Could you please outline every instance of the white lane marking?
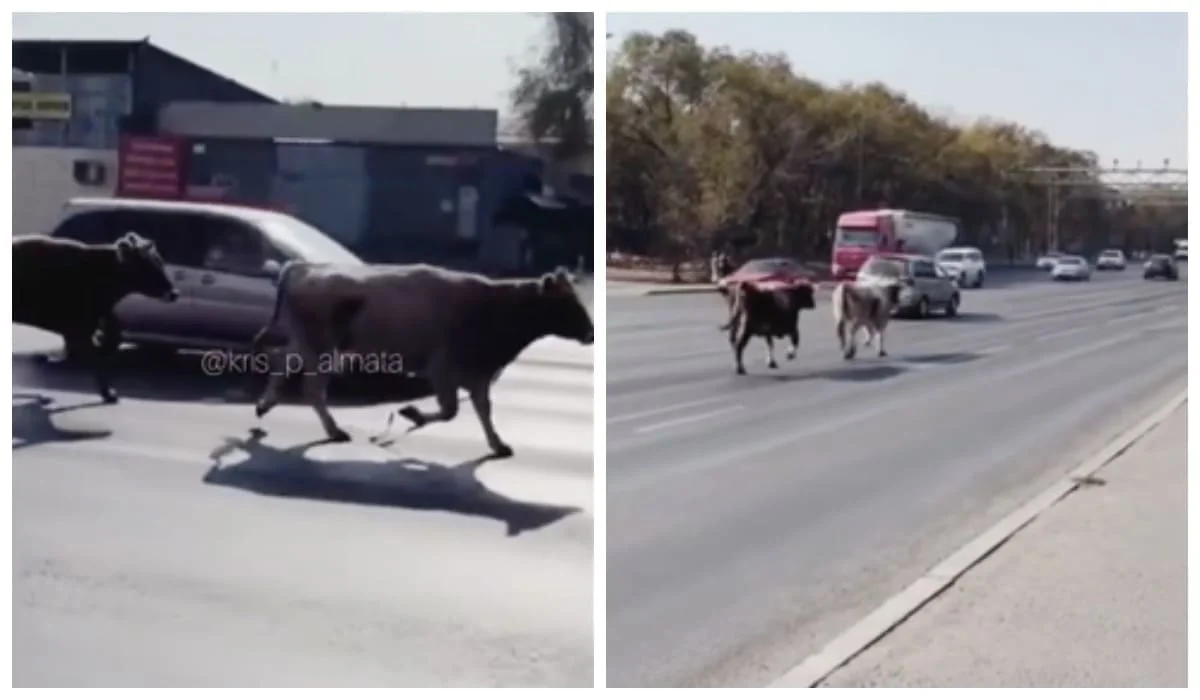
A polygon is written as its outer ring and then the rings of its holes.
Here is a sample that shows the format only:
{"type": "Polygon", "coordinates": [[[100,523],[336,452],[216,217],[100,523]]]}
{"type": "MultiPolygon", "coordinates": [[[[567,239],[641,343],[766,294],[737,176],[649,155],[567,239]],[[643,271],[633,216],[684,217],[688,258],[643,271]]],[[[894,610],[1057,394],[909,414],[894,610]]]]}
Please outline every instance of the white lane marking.
{"type": "Polygon", "coordinates": [[[745,406],[738,405],[734,406],[730,406],[699,414],[694,414],[656,423],[638,428],[633,432],[641,434],[653,432],[676,426],[708,419],[717,416],[744,410],[745,406]]]}
{"type": "Polygon", "coordinates": [[[622,423],[663,414],[675,412],[683,409],[712,404],[724,401],[726,397],[714,397],[710,398],[678,403],[649,410],[620,415],[607,418],[607,423],[610,424],[622,423]]]}

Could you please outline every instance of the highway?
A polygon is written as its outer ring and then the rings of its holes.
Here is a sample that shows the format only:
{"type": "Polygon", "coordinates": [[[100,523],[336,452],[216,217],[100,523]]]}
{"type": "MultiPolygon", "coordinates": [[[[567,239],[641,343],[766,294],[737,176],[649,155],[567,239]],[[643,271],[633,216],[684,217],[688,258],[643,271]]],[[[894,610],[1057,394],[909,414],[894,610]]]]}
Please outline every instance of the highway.
{"type": "Polygon", "coordinates": [[[258,422],[242,379],[202,376],[194,365],[127,356],[115,385],[124,398],[115,406],[96,405],[89,380],[67,370],[39,365],[29,354],[59,347],[54,337],[14,325],[13,556],[13,677],[15,686],[158,686],[591,687],[593,683],[592,349],[550,339],[534,345],[499,380],[493,398],[497,430],[517,451],[512,459],[478,463],[488,450],[475,415],[467,402],[456,420],[407,434],[397,425],[392,445],[377,448],[366,439],[384,428],[388,404],[342,392],[332,413],[355,438],[351,444],[304,446],[325,437],[310,407],[284,404],[258,422]]]}
{"type": "Polygon", "coordinates": [[[845,362],[837,351],[826,291],[801,319],[801,354],[789,363],[778,345],[779,370],[767,370],[762,340],[752,340],[746,355],[747,376],[736,376],[726,337],[716,329],[726,316],[718,295],[639,296],[612,294],[607,299],[607,671],[609,687],[766,686],[1055,478],[1186,381],[1186,282],[1142,281],[1137,264],[1122,272],[1096,272],[1091,283],[1055,283],[1031,271],[992,275],[985,289],[964,291],[960,318],[893,321],[887,335],[888,359],[862,348],[858,360],[845,362]]]}

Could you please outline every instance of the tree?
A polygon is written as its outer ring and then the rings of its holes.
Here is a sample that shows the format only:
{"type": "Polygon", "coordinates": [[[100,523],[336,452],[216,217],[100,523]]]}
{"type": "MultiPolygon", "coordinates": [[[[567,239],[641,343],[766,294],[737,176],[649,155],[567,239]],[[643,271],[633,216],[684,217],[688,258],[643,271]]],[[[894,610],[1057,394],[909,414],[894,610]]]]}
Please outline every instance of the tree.
{"type": "Polygon", "coordinates": [[[752,241],[750,246],[810,258],[828,254],[829,234],[840,211],[888,206],[941,213],[959,218],[964,240],[991,251],[1043,249],[1055,231],[1084,247],[1096,247],[1130,226],[1165,226],[1167,219],[1138,209],[1138,216],[1107,203],[1110,189],[1100,180],[1094,153],[1055,146],[1042,134],[1010,122],[983,119],[963,127],[949,123],[882,84],[825,86],[796,74],[783,56],[703,47],[689,32],[674,30],[658,35],[639,33],[627,37],[609,65],[607,78],[607,181],[610,245],[677,258],[693,256],[736,239],[752,241]],[[1044,173],[1051,168],[1072,168],[1071,180],[1049,189],[1044,173]]]}
{"type": "Polygon", "coordinates": [[[545,45],[537,64],[519,69],[517,82],[511,93],[512,106],[522,127],[535,140],[552,139],[556,141],[555,150],[557,157],[570,158],[590,153],[593,147],[593,13],[573,13],[561,12],[547,14],[547,35],[545,45]]]}

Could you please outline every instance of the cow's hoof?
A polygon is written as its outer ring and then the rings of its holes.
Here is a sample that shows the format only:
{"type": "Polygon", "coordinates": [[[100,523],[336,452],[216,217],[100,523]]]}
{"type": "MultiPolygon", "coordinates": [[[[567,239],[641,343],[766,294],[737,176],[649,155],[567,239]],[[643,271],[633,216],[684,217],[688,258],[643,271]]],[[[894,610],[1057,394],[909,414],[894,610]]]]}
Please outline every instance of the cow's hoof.
{"type": "Polygon", "coordinates": [[[331,443],[345,443],[351,441],[351,436],[345,431],[337,428],[336,430],[328,434],[328,441],[331,443]]]}
{"type": "Polygon", "coordinates": [[[416,407],[409,405],[397,411],[397,414],[407,419],[417,428],[424,426],[428,422],[416,407]]]}
{"type": "Polygon", "coordinates": [[[772,361],[768,363],[767,367],[770,369],[778,369],[778,363],[774,361],[772,361]]]}
{"type": "Polygon", "coordinates": [[[499,443],[495,445],[492,445],[493,457],[501,459],[512,457],[514,453],[513,449],[505,443],[499,443]]]}
{"type": "Polygon", "coordinates": [[[879,357],[887,357],[888,353],[884,350],[880,350],[879,353],[879,357]]]}
{"type": "Polygon", "coordinates": [[[742,367],[737,367],[735,370],[736,374],[740,375],[744,375],[746,374],[746,370],[742,367]]]}
{"type": "Polygon", "coordinates": [[[854,359],[856,355],[856,351],[848,351],[843,354],[844,359],[848,361],[854,359]]]}
{"type": "Polygon", "coordinates": [[[255,414],[257,418],[261,418],[267,414],[271,410],[272,405],[256,404],[255,409],[255,414]]]}
{"type": "Polygon", "coordinates": [[[119,396],[116,391],[109,389],[110,390],[100,392],[100,396],[105,404],[116,404],[119,400],[119,396]]]}

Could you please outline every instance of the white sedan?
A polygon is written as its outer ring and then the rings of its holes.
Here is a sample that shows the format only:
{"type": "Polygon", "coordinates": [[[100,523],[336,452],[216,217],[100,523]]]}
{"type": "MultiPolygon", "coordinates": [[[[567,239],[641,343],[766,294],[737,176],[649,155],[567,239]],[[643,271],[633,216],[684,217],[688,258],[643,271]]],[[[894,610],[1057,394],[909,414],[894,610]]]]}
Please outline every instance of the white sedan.
{"type": "Polygon", "coordinates": [[[1059,281],[1083,281],[1090,280],[1092,270],[1084,258],[1076,256],[1062,256],[1056,260],[1050,275],[1052,280],[1059,281]]]}

